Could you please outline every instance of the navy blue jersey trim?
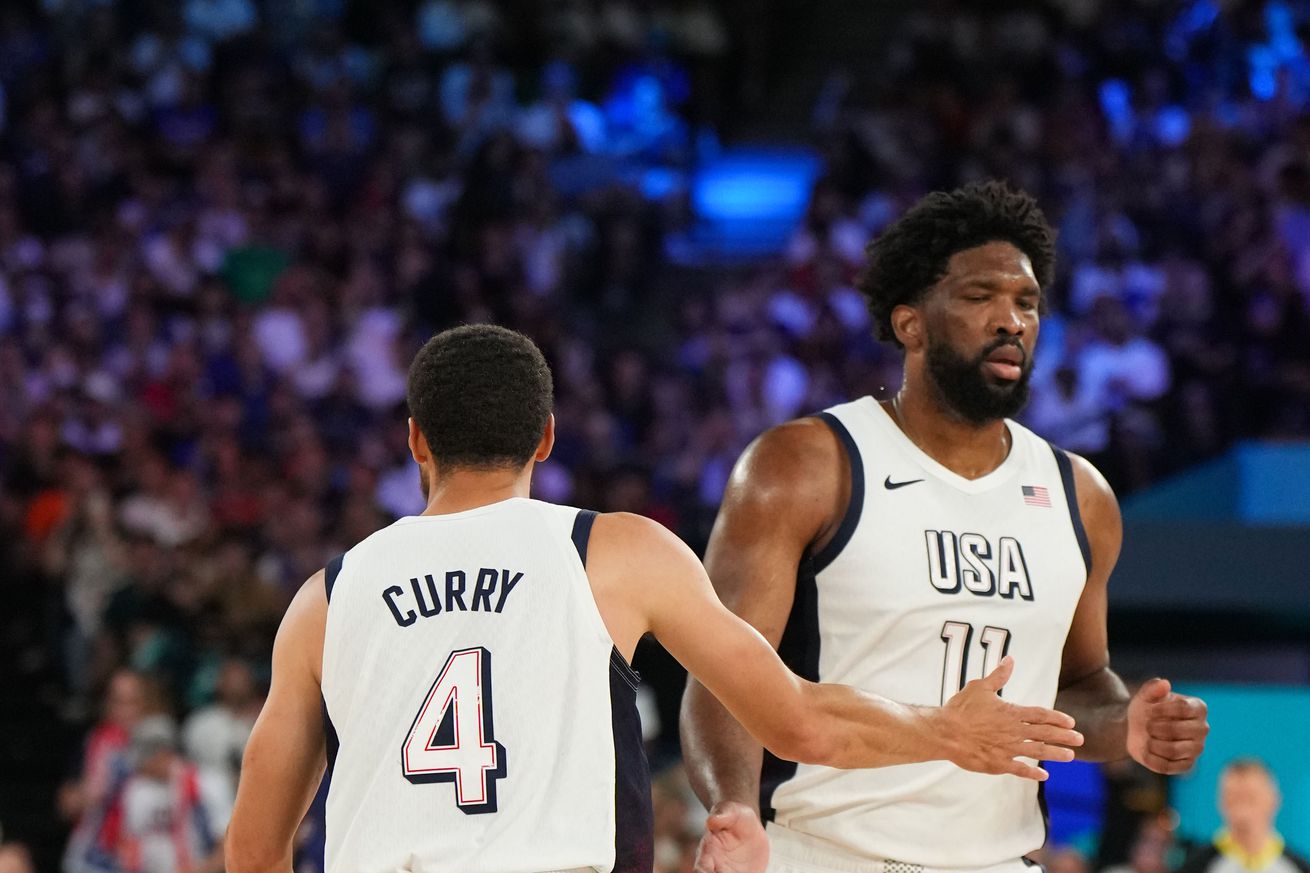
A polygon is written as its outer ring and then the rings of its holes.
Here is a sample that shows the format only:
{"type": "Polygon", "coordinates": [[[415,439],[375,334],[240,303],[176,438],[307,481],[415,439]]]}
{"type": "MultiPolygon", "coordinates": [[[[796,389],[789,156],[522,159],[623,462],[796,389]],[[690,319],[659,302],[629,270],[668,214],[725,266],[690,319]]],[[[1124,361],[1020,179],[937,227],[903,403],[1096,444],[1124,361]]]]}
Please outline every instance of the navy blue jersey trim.
{"type": "MultiPolygon", "coordinates": [[[[326,741],[327,773],[329,779],[333,769],[339,748],[339,738],[328,711],[326,699],[321,696],[321,709],[326,741]]],[[[325,591],[326,599],[330,603],[333,590],[342,567],[345,556],[343,552],[331,559],[325,567],[325,591]]]]}
{"type": "Polygon", "coordinates": [[[343,565],[344,553],[343,553],[331,559],[327,564],[325,570],[325,592],[327,601],[330,602],[334,586],[343,565]]]}
{"type": "Polygon", "coordinates": [[[1061,477],[1070,517],[1087,572],[1090,574],[1092,567],[1090,547],[1078,505],[1074,475],[1071,462],[1066,452],[1059,448],[1051,445],[1061,477]]]}
{"type": "Polygon", "coordinates": [[[636,676],[618,651],[612,648],[610,656],[610,696],[615,768],[614,776],[615,806],[615,856],[614,873],[648,873],[654,866],[653,830],[654,822],[650,777],[639,716],[636,705],[636,676]]]}
{"type": "Polygon", "coordinates": [[[860,519],[864,503],[865,485],[862,459],[853,437],[841,422],[832,413],[824,412],[816,416],[827,424],[842,443],[849,460],[851,481],[850,499],[841,522],[832,540],[812,558],[814,574],[820,572],[835,560],[852,537],[860,519]]]}
{"type": "Polygon", "coordinates": [[[590,533],[598,512],[583,509],[578,511],[572,530],[571,537],[584,569],[586,565],[590,533]]]}
{"type": "Polygon", "coordinates": [[[634,692],[639,688],[641,680],[640,675],[626,660],[616,647],[612,647],[610,661],[611,669],[618,672],[634,692]]]}
{"type": "Polygon", "coordinates": [[[321,710],[326,742],[326,757],[327,761],[326,778],[330,779],[338,753],[340,744],[338,735],[329,713],[325,698],[321,697],[321,710]]]}
{"type": "MultiPolygon", "coordinates": [[[[810,681],[818,681],[820,645],[817,580],[814,559],[807,558],[802,562],[798,575],[792,607],[778,647],[779,656],[794,673],[810,681]]],[[[763,753],[760,786],[760,810],[764,821],[773,821],[775,816],[772,799],[778,787],[795,776],[798,768],[797,763],[778,758],[765,749],[763,753]]]]}

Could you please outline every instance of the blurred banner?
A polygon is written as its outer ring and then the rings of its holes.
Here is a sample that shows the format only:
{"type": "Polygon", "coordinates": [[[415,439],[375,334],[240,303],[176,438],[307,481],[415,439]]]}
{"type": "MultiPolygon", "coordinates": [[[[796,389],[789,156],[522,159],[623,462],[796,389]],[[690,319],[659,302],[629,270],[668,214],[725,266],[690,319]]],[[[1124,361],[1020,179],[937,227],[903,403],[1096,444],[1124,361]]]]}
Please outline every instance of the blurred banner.
{"type": "Polygon", "coordinates": [[[1118,608],[1256,611],[1310,624],[1310,478],[1310,444],[1245,443],[1221,459],[1199,467],[1124,503],[1125,532],[1123,553],[1115,573],[1113,601],[1118,608]]]}

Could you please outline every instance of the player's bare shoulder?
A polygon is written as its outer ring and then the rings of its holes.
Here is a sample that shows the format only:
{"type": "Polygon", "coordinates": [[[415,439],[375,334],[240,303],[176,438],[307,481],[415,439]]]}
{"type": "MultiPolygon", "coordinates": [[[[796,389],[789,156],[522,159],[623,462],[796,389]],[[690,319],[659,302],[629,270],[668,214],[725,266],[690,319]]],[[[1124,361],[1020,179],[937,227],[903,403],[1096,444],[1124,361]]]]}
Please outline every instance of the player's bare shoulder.
{"type": "Polygon", "coordinates": [[[625,577],[647,572],[651,563],[695,559],[694,554],[678,537],[662,524],[642,515],[626,512],[611,512],[598,514],[592,528],[587,565],[588,572],[598,578],[625,577]]]}
{"type": "Polygon", "coordinates": [[[598,608],[614,643],[625,657],[630,658],[640,637],[652,629],[651,618],[664,600],[678,597],[675,590],[679,580],[704,574],[700,563],[689,547],[663,525],[647,517],[627,512],[597,514],[591,530],[586,559],[586,571],[598,608]]]}
{"type": "Polygon", "coordinates": [[[787,529],[804,535],[806,543],[820,543],[840,522],[850,497],[850,461],[838,437],[830,426],[819,418],[800,418],[771,428],[755,439],[742,454],[734,468],[724,496],[718,524],[748,527],[757,531],[787,529]]]}
{"type": "Polygon", "coordinates": [[[321,680],[321,667],[328,606],[325,584],[325,570],[320,569],[309,577],[296,593],[283,616],[277,635],[274,648],[274,661],[284,660],[309,673],[317,683],[321,680]]]}

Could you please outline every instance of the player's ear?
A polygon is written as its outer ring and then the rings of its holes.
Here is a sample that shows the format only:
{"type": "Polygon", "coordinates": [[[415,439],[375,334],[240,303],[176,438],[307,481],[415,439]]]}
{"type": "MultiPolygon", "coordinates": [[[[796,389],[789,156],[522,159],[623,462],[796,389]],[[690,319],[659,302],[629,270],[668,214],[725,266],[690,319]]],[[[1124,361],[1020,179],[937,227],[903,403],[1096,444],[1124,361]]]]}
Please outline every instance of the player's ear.
{"type": "Polygon", "coordinates": [[[905,304],[895,306],[891,313],[890,320],[894,334],[907,351],[917,351],[923,347],[923,323],[921,314],[918,308],[905,304]]]}
{"type": "Polygon", "coordinates": [[[431,452],[424,436],[411,416],[408,420],[408,446],[414,460],[421,466],[427,464],[431,459],[431,452]]]}
{"type": "Polygon", "coordinates": [[[545,461],[550,455],[554,445],[555,439],[555,418],[552,412],[549,416],[540,442],[534,455],[534,460],[537,462],[545,461]]]}

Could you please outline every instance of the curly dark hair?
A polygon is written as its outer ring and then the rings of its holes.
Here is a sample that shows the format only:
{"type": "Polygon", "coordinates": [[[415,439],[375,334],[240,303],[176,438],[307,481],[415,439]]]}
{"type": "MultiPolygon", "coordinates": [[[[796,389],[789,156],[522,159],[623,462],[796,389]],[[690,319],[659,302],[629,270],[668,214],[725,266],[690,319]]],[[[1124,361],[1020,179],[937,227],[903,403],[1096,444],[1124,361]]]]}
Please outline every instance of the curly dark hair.
{"type": "Polygon", "coordinates": [[[899,344],[891,325],[891,312],[897,305],[914,303],[946,274],[949,259],[958,252],[994,241],[1010,242],[1029,257],[1039,286],[1046,288],[1053,279],[1056,234],[1031,195],[1009,188],[1004,182],[992,181],[971,184],[949,192],[934,192],[923,198],[867,246],[868,265],[857,285],[868,301],[878,338],[899,344]]]}
{"type": "Polygon", "coordinates": [[[487,469],[524,466],[532,457],[544,432],[553,404],[553,383],[549,365],[533,341],[521,333],[494,325],[464,325],[435,334],[417,353],[408,371],[407,396],[409,411],[438,463],[445,467],[487,469]]]}

